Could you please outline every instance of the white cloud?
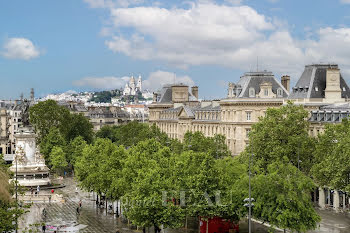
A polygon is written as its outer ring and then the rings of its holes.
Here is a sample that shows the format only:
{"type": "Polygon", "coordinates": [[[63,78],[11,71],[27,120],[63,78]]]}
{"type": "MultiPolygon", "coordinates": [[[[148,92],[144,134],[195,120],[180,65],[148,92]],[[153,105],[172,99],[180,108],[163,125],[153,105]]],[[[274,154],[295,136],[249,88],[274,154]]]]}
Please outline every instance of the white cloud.
{"type": "Polygon", "coordinates": [[[243,0],[226,0],[224,1],[230,4],[237,5],[238,5],[242,4],[243,0]]]}
{"type": "Polygon", "coordinates": [[[264,16],[259,14],[253,9],[247,6],[232,7],[223,5],[218,5],[211,3],[199,3],[194,5],[189,9],[168,9],[153,7],[118,8],[111,10],[112,18],[115,27],[120,28],[129,28],[133,29],[137,32],[128,38],[122,35],[116,36],[106,42],[108,48],[115,52],[123,53],[129,56],[146,60],[153,59],[164,60],[176,65],[184,66],[189,65],[216,64],[230,63],[231,61],[227,60],[227,56],[231,56],[240,50],[250,46],[257,40],[263,40],[264,36],[263,32],[272,30],[275,26],[264,16]]]}
{"type": "MultiPolygon", "coordinates": [[[[218,4],[211,0],[198,0],[187,5],[186,8],[175,8],[166,9],[158,6],[123,8],[110,7],[111,17],[108,26],[115,26],[105,34],[110,37],[105,42],[107,47],[116,53],[121,53],[137,59],[163,61],[181,68],[187,68],[188,66],[215,65],[223,66],[244,71],[255,70],[257,57],[259,57],[259,69],[268,69],[277,74],[289,74],[296,80],[306,64],[322,62],[337,62],[341,67],[343,72],[350,73],[350,66],[347,55],[350,51],[350,28],[321,28],[317,31],[307,30],[305,34],[305,39],[297,39],[292,36],[287,22],[269,18],[259,13],[254,9],[248,6],[237,6],[243,1],[231,0],[226,0],[226,3],[230,2],[235,5],[218,4]],[[119,32],[113,35],[115,31],[119,32]]],[[[343,0],[344,3],[349,2],[350,0],[343,0]]]]}
{"type": "Polygon", "coordinates": [[[178,76],[174,73],[163,71],[158,70],[158,71],[150,73],[148,79],[144,80],[143,85],[144,88],[147,89],[154,91],[159,89],[163,86],[167,84],[181,83],[186,84],[190,86],[194,86],[194,81],[188,76],[178,76]]]}
{"type": "Polygon", "coordinates": [[[83,0],[92,8],[104,8],[123,7],[129,7],[129,6],[142,4],[145,1],[143,0],[83,0]]]}
{"type": "Polygon", "coordinates": [[[3,50],[1,53],[3,56],[9,59],[16,59],[29,60],[37,57],[41,54],[40,53],[39,49],[35,47],[33,43],[28,39],[24,38],[11,38],[7,39],[3,46],[3,50]]]}
{"type": "Polygon", "coordinates": [[[350,0],[340,0],[341,3],[346,4],[350,4],[350,0]]]}
{"type": "Polygon", "coordinates": [[[107,77],[86,77],[79,80],[73,82],[73,85],[83,87],[88,87],[96,89],[108,90],[120,88],[124,86],[126,82],[128,82],[130,78],[128,77],[116,77],[111,76],[107,77]]]}

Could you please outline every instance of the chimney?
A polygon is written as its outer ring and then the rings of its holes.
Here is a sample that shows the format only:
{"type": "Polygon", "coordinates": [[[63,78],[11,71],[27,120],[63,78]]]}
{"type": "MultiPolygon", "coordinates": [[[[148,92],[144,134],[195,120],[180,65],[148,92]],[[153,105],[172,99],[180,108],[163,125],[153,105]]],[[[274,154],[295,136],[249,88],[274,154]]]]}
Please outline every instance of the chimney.
{"type": "Polygon", "coordinates": [[[33,103],[34,100],[34,88],[31,88],[31,92],[30,99],[33,103]]]}
{"type": "Polygon", "coordinates": [[[340,70],[337,68],[328,68],[326,72],[326,82],[325,97],[326,99],[337,100],[341,99],[341,95],[340,78],[340,70]]]}
{"type": "Polygon", "coordinates": [[[153,102],[156,103],[157,102],[158,94],[155,92],[153,92],[153,102]]]}
{"type": "Polygon", "coordinates": [[[195,86],[191,87],[191,89],[192,95],[198,99],[198,86],[195,86]]]}
{"type": "Polygon", "coordinates": [[[290,90],[290,76],[286,75],[285,75],[281,77],[281,83],[283,86],[288,92],[289,94],[290,90]]]}

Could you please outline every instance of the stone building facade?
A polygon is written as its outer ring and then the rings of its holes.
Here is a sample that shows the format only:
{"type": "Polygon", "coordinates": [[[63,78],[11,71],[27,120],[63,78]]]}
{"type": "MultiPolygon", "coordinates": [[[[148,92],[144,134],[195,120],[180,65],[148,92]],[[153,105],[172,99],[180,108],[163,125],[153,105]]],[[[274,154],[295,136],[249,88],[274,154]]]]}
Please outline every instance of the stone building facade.
{"type": "Polygon", "coordinates": [[[8,126],[9,128],[8,117],[7,112],[5,108],[1,108],[0,111],[0,154],[3,155],[8,154],[9,152],[9,135],[8,126]]]}
{"type": "Polygon", "coordinates": [[[265,115],[266,110],[271,107],[278,107],[282,105],[284,101],[288,96],[289,77],[287,75],[281,78],[286,81],[286,87],[281,84],[274,76],[271,72],[264,71],[262,72],[253,72],[245,73],[240,79],[238,83],[230,83],[229,85],[227,98],[215,101],[204,101],[200,102],[198,99],[198,87],[192,87],[190,93],[187,85],[179,85],[165,86],[160,93],[155,93],[153,102],[149,107],[149,123],[154,123],[164,132],[165,132],[172,138],[183,139],[184,135],[187,131],[200,131],[206,136],[213,136],[216,134],[221,134],[226,136],[226,142],[233,155],[238,155],[245,147],[248,142],[248,135],[251,129],[252,124],[256,123],[260,117],[265,115]]]}

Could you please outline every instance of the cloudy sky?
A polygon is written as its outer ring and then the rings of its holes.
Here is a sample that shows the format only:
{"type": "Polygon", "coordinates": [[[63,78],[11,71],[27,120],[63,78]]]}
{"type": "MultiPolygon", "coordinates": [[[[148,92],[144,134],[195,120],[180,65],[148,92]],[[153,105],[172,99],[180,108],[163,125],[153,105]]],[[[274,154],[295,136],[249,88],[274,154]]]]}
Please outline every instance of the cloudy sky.
{"type": "Polygon", "coordinates": [[[216,98],[225,96],[228,82],[236,82],[243,73],[258,69],[271,71],[278,77],[287,74],[292,76],[292,85],[297,80],[306,64],[315,63],[338,63],[345,78],[350,82],[350,0],[153,0],[40,0],[30,1],[13,0],[0,2],[0,99],[9,98],[17,98],[21,92],[28,96],[31,87],[35,88],[38,95],[42,95],[70,90],[102,90],[122,87],[131,75],[142,75],[146,87],[153,90],[166,83],[183,82],[192,85],[198,85],[201,98],[216,98]]]}

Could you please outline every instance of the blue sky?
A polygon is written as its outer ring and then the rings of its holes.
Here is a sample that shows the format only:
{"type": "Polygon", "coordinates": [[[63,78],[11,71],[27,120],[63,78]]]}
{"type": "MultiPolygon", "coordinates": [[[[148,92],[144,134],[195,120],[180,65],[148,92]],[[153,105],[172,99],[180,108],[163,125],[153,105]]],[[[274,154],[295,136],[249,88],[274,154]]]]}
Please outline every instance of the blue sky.
{"type": "Polygon", "coordinates": [[[201,98],[219,98],[226,95],[227,82],[237,82],[244,71],[256,70],[256,58],[259,57],[259,68],[273,71],[277,78],[285,74],[292,75],[292,84],[297,80],[305,65],[310,63],[329,62],[338,63],[345,78],[349,81],[350,77],[350,0],[344,0],[221,0],[167,1],[135,0],[63,0],[49,1],[41,0],[29,1],[9,0],[0,2],[0,99],[18,98],[21,92],[28,96],[31,87],[35,88],[37,95],[42,96],[49,93],[64,92],[70,90],[98,90],[122,87],[129,76],[141,74],[148,89],[155,90],[162,84],[173,81],[176,74],[176,81],[199,85],[201,98]]]}

